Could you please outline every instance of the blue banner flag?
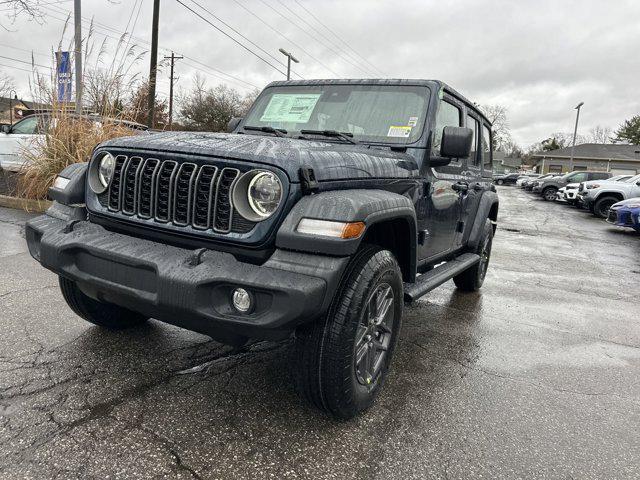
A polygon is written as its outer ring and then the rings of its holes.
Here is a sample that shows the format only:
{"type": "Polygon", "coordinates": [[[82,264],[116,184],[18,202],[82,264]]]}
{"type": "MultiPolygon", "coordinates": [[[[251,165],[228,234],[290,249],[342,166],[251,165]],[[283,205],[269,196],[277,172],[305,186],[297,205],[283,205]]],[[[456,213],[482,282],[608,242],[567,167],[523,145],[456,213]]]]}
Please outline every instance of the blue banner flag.
{"type": "Polygon", "coordinates": [[[71,101],[72,85],[72,78],[70,56],[70,52],[62,52],[60,51],[56,53],[57,65],[57,83],[58,101],[62,103],[67,103],[71,101]]]}

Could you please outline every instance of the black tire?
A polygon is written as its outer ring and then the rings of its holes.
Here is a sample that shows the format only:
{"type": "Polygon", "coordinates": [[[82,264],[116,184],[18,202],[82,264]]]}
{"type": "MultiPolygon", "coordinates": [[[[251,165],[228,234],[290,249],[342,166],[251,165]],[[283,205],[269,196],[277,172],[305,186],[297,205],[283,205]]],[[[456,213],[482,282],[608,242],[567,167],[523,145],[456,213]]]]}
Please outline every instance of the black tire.
{"type": "Polygon", "coordinates": [[[453,278],[455,284],[458,289],[467,292],[473,292],[479,290],[484,282],[490,259],[493,236],[493,227],[491,222],[488,218],[485,223],[480,241],[474,253],[476,253],[481,256],[480,262],[453,278]]]}
{"type": "Polygon", "coordinates": [[[618,198],[610,196],[604,196],[606,197],[599,198],[594,204],[592,213],[596,216],[600,218],[607,218],[608,216],[609,210],[612,205],[620,201],[618,198]]]}
{"type": "Polygon", "coordinates": [[[400,269],[393,254],[376,246],[366,245],[352,259],[327,315],[322,320],[303,327],[297,331],[294,353],[296,357],[296,386],[298,391],[309,403],[339,419],[350,419],[370,407],[374,402],[385,380],[400,330],[403,305],[403,285],[400,269]],[[381,317],[379,326],[370,318],[379,308],[387,313],[381,317]],[[392,303],[386,305],[390,297],[392,303]],[[363,358],[364,353],[371,354],[363,358]]]}
{"type": "Polygon", "coordinates": [[[62,294],[69,307],[79,316],[85,320],[98,326],[113,330],[118,330],[138,325],[145,322],[148,318],[140,314],[111,303],[100,302],[91,298],[83,293],[74,282],[63,277],[59,277],[59,283],[62,294]]]}
{"type": "Polygon", "coordinates": [[[500,180],[502,179],[496,181],[498,182],[495,182],[499,185],[503,185],[504,184],[504,180],[500,180]]]}
{"type": "Polygon", "coordinates": [[[558,189],[554,187],[546,187],[542,192],[542,197],[547,201],[554,201],[556,198],[557,193],[558,189]]]}

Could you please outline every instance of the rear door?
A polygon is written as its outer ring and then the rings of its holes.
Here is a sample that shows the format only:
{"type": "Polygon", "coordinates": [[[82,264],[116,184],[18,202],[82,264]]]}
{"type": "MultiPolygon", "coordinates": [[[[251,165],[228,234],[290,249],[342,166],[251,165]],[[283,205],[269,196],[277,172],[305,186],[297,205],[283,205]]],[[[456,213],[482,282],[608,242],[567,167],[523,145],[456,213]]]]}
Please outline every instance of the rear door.
{"type": "Polygon", "coordinates": [[[485,182],[483,178],[482,167],[482,158],[480,141],[481,135],[481,124],[478,115],[468,108],[465,118],[465,126],[473,131],[473,138],[471,150],[469,157],[463,161],[463,169],[462,174],[464,178],[463,182],[465,183],[468,189],[460,194],[461,210],[461,214],[459,222],[456,229],[456,243],[459,247],[463,241],[463,236],[466,229],[471,228],[470,224],[475,217],[475,213],[477,210],[482,193],[486,188],[490,188],[490,182],[485,182]]]}

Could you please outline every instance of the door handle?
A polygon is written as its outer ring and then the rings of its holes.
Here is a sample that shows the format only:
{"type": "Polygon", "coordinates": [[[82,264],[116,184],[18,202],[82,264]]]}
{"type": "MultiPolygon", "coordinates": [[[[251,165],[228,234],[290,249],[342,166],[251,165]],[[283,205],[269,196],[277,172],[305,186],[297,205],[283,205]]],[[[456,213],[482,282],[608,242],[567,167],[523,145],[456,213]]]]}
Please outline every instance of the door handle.
{"type": "Polygon", "coordinates": [[[469,188],[469,187],[468,183],[464,182],[457,182],[451,186],[452,189],[457,192],[467,192],[469,188]]]}

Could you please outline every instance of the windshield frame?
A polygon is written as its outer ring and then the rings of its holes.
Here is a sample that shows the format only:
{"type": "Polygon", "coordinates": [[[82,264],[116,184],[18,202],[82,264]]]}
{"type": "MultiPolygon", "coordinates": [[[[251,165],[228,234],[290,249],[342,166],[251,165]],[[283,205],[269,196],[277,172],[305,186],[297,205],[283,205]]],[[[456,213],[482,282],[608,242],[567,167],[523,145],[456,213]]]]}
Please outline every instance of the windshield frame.
{"type": "MultiPolygon", "coordinates": [[[[252,124],[247,120],[256,112],[266,96],[270,95],[273,89],[280,90],[274,93],[281,93],[282,89],[289,88],[321,88],[348,87],[354,88],[365,87],[391,88],[398,87],[411,87],[424,89],[424,96],[425,104],[421,119],[417,124],[420,128],[420,134],[412,142],[388,142],[381,140],[370,140],[357,134],[353,134],[353,139],[363,146],[378,146],[398,148],[419,147],[424,147],[426,143],[425,138],[425,132],[429,133],[430,117],[430,110],[434,100],[434,89],[429,83],[415,82],[382,83],[374,81],[370,82],[366,81],[357,82],[351,81],[329,81],[331,82],[288,83],[277,82],[267,85],[258,96],[238,126],[236,131],[243,131],[244,126],[252,124]]],[[[310,141],[319,141],[328,143],[345,144],[345,141],[339,138],[319,135],[302,135],[299,130],[288,130],[286,137],[310,141]]],[[[261,135],[261,132],[251,132],[252,135],[261,135]]]]}

